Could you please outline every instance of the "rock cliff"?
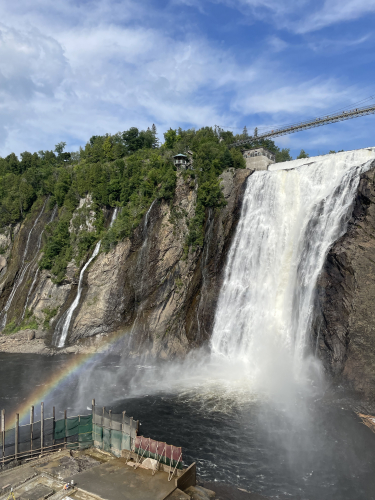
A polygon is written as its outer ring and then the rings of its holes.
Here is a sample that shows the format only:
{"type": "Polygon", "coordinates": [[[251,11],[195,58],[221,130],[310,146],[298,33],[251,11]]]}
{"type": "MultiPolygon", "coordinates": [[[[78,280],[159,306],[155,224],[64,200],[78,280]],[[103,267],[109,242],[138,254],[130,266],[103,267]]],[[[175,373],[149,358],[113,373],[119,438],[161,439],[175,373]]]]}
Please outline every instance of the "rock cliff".
{"type": "MultiPolygon", "coordinates": [[[[173,203],[155,200],[132,236],[119,243],[107,253],[101,252],[84,275],[82,296],[71,322],[67,343],[71,345],[83,342],[87,339],[115,334],[125,342],[121,348],[134,353],[149,353],[166,358],[184,354],[190,349],[202,345],[209,339],[227,251],[239,217],[245,182],[251,171],[244,169],[229,169],[221,175],[221,184],[227,205],[219,210],[207,209],[206,214],[204,246],[199,250],[184,252],[189,222],[195,213],[196,199],[196,186],[179,175],[173,203]]],[[[40,244],[46,225],[53,217],[53,213],[38,205],[20,227],[3,229],[0,242],[3,252],[0,258],[0,310],[7,309],[6,325],[16,324],[23,316],[25,325],[29,316],[33,323],[24,327],[34,332],[36,340],[44,339],[46,345],[50,346],[55,325],[76,297],[79,270],[73,261],[68,266],[65,280],[60,284],[54,284],[48,271],[38,269],[40,254],[40,244]]],[[[19,332],[24,345],[35,342],[33,334],[19,332]]],[[[111,216],[109,211],[105,216],[108,221],[111,216]]],[[[7,350],[3,342],[0,350],[7,350]]],[[[35,352],[34,347],[25,349],[35,352]]]]}
{"type": "Polygon", "coordinates": [[[361,175],[350,221],[346,232],[331,248],[318,282],[316,300],[316,317],[314,327],[315,344],[326,368],[339,382],[344,381],[368,397],[373,397],[375,386],[375,218],[375,167],[361,175]]]}

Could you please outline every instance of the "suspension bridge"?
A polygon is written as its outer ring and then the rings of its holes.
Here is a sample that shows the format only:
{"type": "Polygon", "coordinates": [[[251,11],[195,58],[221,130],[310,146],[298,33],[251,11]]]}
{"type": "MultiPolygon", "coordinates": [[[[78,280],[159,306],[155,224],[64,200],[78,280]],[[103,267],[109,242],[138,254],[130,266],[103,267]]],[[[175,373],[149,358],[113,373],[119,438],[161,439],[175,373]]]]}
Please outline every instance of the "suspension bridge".
{"type": "Polygon", "coordinates": [[[271,130],[258,134],[257,128],[255,129],[254,136],[249,136],[230,145],[231,147],[244,145],[253,142],[258,142],[262,140],[285,135],[309,129],[318,127],[332,123],[343,121],[371,114],[375,114],[375,105],[359,107],[345,111],[338,112],[313,119],[271,130]]]}

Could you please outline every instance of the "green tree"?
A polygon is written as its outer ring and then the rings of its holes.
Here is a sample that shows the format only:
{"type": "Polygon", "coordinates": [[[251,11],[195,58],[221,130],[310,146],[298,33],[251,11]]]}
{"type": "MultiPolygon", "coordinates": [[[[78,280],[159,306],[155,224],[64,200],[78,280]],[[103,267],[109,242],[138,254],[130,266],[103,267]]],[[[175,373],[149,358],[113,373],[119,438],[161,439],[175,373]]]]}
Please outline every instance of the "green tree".
{"type": "Polygon", "coordinates": [[[297,157],[297,159],[309,158],[309,156],[302,148],[300,152],[300,153],[297,157]]]}
{"type": "Polygon", "coordinates": [[[282,148],[284,149],[280,150],[275,153],[275,159],[276,163],[280,162],[284,162],[293,160],[292,156],[290,154],[290,149],[288,148],[282,148]]]}
{"type": "Polygon", "coordinates": [[[159,140],[157,136],[157,129],[155,125],[156,124],[153,124],[151,129],[152,135],[153,140],[152,147],[155,148],[159,147],[159,140]]]}
{"type": "Polygon", "coordinates": [[[176,130],[170,128],[167,132],[164,133],[165,143],[165,147],[168,149],[173,149],[174,146],[178,139],[178,137],[176,131],[176,130]]]}
{"type": "Polygon", "coordinates": [[[60,142],[55,146],[55,150],[54,151],[59,155],[61,155],[63,152],[66,146],[66,142],[60,142]]]}

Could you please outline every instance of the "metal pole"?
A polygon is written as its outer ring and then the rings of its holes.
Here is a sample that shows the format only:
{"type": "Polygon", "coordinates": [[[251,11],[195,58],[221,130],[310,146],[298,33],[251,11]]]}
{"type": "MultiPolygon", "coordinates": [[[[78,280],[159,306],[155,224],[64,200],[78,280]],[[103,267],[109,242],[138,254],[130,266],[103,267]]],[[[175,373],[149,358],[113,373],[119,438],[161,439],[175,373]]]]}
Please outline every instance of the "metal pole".
{"type": "Polygon", "coordinates": [[[109,410],[109,425],[110,429],[109,433],[110,443],[110,448],[111,450],[112,440],[112,410],[109,410]]]}
{"type": "Polygon", "coordinates": [[[80,415],[78,416],[79,420],[78,433],[78,439],[77,437],[78,441],[78,449],[80,449],[79,442],[80,428],[80,415]]]}
{"type": "Polygon", "coordinates": [[[133,417],[130,417],[130,423],[129,421],[130,431],[130,444],[132,448],[132,442],[133,436],[132,438],[133,431],[132,433],[133,429],[133,417]]]}
{"type": "Polygon", "coordinates": [[[67,410],[65,410],[64,413],[64,444],[66,448],[67,440],[67,436],[66,438],[67,430],[67,410]]]}
{"type": "Polygon", "coordinates": [[[3,463],[4,465],[5,459],[5,410],[3,409],[1,413],[1,420],[2,438],[2,449],[3,463]]]}
{"type": "Polygon", "coordinates": [[[5,409],[3,409],[1,413],[1,423],[2,441],[2,449],[3,465],[5,462],[5,441],[6,437],[5,426],[5,409]]]}
{"type": "Polygon", "coordinates": [[[102,435],[103,433],[102,442],[102,448],[104,451],[104,421],[105,407],[103,407],[102,410],[102,435]]]}
{"type": "Polygon", "coordinates": [[[41,402],[41,447],[41,454],[43,453],[44,439],[44,402],[41,402]]]}
{"type": "Polygon", "coordinates": [[[121,428],[122,432],[121,439],[121,449],[123,449],[123,445],[125,430],[125,416],[126,412],[124,410],[122,413],[122,424],[121,428]]]}
{"type": "Polygon", "coordinates": [[[53,406],[53,447],[55,444],[55,406],[53,406]]]}
{"type": "Polygon", "coordinates": [[[34,406],[31,406],[30,409],[30,453],[31,451],[30,455],[32,455],[33,443],[33,433],[34,415],[34,406]]]}
{"type": "Polygon", "coordinates": [[[15,430],[15,459],[16,461],[18,457],[18,453],[19,435],[19,414],[17,413],[16,412],[15,430]]]}
{"type": "Polygon", "coordinates": [[[125,432],[125,417],[126,411],[123,411],[122,414],[122,432],[125,432]]]}

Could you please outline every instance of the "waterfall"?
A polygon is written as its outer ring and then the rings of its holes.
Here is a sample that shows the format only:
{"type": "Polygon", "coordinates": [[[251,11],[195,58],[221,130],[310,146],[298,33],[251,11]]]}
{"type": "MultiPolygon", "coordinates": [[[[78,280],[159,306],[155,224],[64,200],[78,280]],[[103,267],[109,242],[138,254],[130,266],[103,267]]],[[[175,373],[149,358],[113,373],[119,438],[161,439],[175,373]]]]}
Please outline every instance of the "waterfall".
{"type": "Polygon", "coordinates": [[[149,215],[155,202],[158,200],[156,198],[151,204],[147,212],[146,213],[143,225],[143,234],[145,235],[144,242],[143,242],[140,255],[143,257],[143,253],[147,245],[148,237],[147,224],[148,226],[149,215]]]}
{"type": "MultiPolygon", "coordinates": [[[[29,289],[28,293],[24,307],[22,317],[21,319],[23,320],[27,307],[30,296],[34,288],[39,272],[39,267],[37,267],[34,276],[32,283],[29,289]]],[[[40,250],[42,238],[46,227],[46,225],[43,230],[41,232],[38,239],[37,243],[37,247],[36,254],[34,258],[32,263],[34,263],[37,259],[39,250],[40,250]]],[[[56,215],[57,210],[57,206],[56,204],[53,211],[50,219],[47,224],[51,223],[54,219],[56,215]]]]}
{"type": "MultiPolygon", "coordinates": [[[[71,321],[75,310],[79,304],[82,291],[82,284],[85,271],[93,260],[98,254],[100,249],[101,241],[99,241],[96,245],[92,254],[90,258],[87,262],[82,269],[80,273],[77,294],[73,302],[69,308],[62,316],[57,323],[53,336],[52,343],[60,348],[64,347],[68,334],[71,321]]],[[[110,226],[111,227],[116,219],[118,212],[118,207],[116,207],[112,215],[110,226]]]]}
{"type": "Polygon", "coordinates": [[[4,329],[6,325],[7,319],[7,313],[10,308],[15,295],[19,287],[22,283],[29,267],[32,261],[28,262],[25,265],[25,260],[28,252],[31,235],[39,220],[44,211],[47,202],[49,198],[49,196],[45,201],[40,212],[34,222],[33,226],[29,232],[24,251],[21,263],[20,270],[19,274],[6,303],[4,308],[2,312],[2,318],[0,322],[0,331],[4,329]]]}
{"type": "Polygon", "coordinates": [[[287,162],[270,166],[269,171],[256,171],[248,180],[239,223],[228,256],[224,279],[218,301],[211,344],[213,354],[231,360],[240,360],[246,363],[250,376],[254,380],[279,375],[281,366],[291,368],[294,379],[298,379],[305,361],[312,318],[315,286],[330,247],[345,231],[361,173],[369,169],[375,158],[375,148],[287,162]]]}

